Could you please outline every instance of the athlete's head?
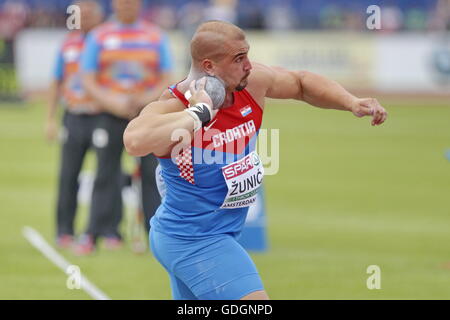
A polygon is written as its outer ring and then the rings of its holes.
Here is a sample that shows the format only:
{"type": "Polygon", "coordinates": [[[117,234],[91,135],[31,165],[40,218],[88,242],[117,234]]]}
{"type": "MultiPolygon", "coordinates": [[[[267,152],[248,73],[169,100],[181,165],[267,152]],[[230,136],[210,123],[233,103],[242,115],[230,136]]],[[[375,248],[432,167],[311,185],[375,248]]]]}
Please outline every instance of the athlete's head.
{"type": "Polygon", "coordinates": [[[85,33],[89,32],[89,31],[102,22],[103,18],[103,12],[102,8],[99,3],[94,0],[80,0],[72,3],[80,8],[80,22],[81,31],[85,33]]]}
{"type": "Polygon", "coordinates": [[[125,24],[131,24],[135,22],[138,18],[140,13],[142,2],[141,0],[112,0],[112,5],[114,13],[117,19],[121,22],[125,24]]]}
{"type": "Polygon", "coordinates": [[[252,67],[248,57],[249,46],[245,38],[245,34],[242,29],[230,23],[221,21],[208,21],[199,26],[191,41],[191,47],[192,67],[196,70],[213,76],[217,76],[225,82],[228,91],[242,90],[246,87],[249,74],[252,67]]]}

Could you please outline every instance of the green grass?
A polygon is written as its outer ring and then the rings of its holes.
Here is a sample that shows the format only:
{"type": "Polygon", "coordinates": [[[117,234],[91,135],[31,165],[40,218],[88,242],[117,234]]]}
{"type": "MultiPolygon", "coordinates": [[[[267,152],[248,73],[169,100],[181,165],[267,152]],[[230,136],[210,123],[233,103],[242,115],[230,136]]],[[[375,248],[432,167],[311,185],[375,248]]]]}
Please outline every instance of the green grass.
{"type": "MultiPolygon", "coordinates": [[[[358,119],[344,112],[317,109],[298,103],[269,101],[263,126],[280,129],[280,169],[277,175],[266,177],[266,188],[270,250],[266,253],[252,255],[258,267],[269,295],[274,299],[450,299],[450,269],[443,266],[450,261],[450,163],[444,156],[445,149],[450,149],[450,108],[432,103],[385,103],[390,115],[388,120],[382,127],[370,127],[370,119],[358,119]],[[368,290],[366,286],[366,267],[377,264],[381,269],[381,290],[368,290]]],[[[42,105],[36,104],[21,108],[4,105],[0,106],[0,217],[0,299],[90,299],[83,291],[66,289],[67,276],[53,265],[24,239],[20,231],[25,224],[40,231],[49,242],[53,243],[55,197],[59,152],[59,146],[44,141],[42,121],[45,113],[42,105]]],[[[86,276],[113,299],[170,299],[169,282],[164,270],[149,253],[138,256],[126,248],[117,252],[100,251],[92,257],[76,257],[69,252],[61,252],[72,263],[78,265],[86,276]]],[[[83,206],[77,219],[77,230],[82,231],[88,211],[83,206]]],[[[87,162],[88,168],[94,162],[91,154],[87,162]]]]}

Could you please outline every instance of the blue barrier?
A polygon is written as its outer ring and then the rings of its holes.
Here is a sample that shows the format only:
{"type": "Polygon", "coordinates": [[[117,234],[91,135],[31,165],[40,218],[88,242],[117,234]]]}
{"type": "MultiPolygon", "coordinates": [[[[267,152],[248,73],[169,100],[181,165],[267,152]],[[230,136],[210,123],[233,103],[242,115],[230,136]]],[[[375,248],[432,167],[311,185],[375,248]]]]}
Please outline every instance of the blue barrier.
{"type": "Polygon", "coordinates": [[[250,207],[245,224],[244,228],[238,241],[246,250],[251,251],[260,252],[264,252],[268,250],[267,229],[266,209],[265,202],[265,194],[264,189],[262,186],[258,195],[255,204],[250,207]]]}

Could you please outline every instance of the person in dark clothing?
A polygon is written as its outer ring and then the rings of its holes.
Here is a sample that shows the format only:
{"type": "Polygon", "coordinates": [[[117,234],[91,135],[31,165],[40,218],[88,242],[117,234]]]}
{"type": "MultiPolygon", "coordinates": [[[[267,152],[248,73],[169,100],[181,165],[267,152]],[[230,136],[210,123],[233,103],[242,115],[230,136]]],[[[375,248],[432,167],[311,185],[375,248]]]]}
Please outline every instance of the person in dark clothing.
{"type": "Polygon", "coordinates": [[[61,99],[64,107],[63,124],[61,135],[62,140],[61,159],[58,187],[56,222],[56,243],[59,248],[68,248],[73,244],[74,234],[74,223],[77,207],[78,178],[86,153],[92,146],[92,135],[96,126],[100,109],[93,99],[85,92],[81,84],[81,77],[79,67],[80,55],[84,46],[86,33],[102,21],[103,16],[101,7],[94,1],[87,0],[74,3],[79,6],[81,14],[81,29],[67,34],[57,56],[56,67],[54,73],[54,79],[51,89],[51,97],[49,105],[45,129],[47,139],[51,141],[57,137],[57,127],[56,111],[61,99]]]}

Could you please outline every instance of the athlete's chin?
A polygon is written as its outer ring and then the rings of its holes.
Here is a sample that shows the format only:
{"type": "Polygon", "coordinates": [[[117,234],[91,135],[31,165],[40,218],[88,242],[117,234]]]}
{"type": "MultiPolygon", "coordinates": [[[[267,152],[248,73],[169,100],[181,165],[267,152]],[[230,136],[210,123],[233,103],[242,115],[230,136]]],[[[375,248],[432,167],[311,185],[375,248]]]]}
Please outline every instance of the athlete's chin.
{"type": "Polygon", "coordinates": [[[243,80],[235,89],[237,91],[241,91],[245,89],[248,84],[248,81],[247,80],[243,80]]]}

